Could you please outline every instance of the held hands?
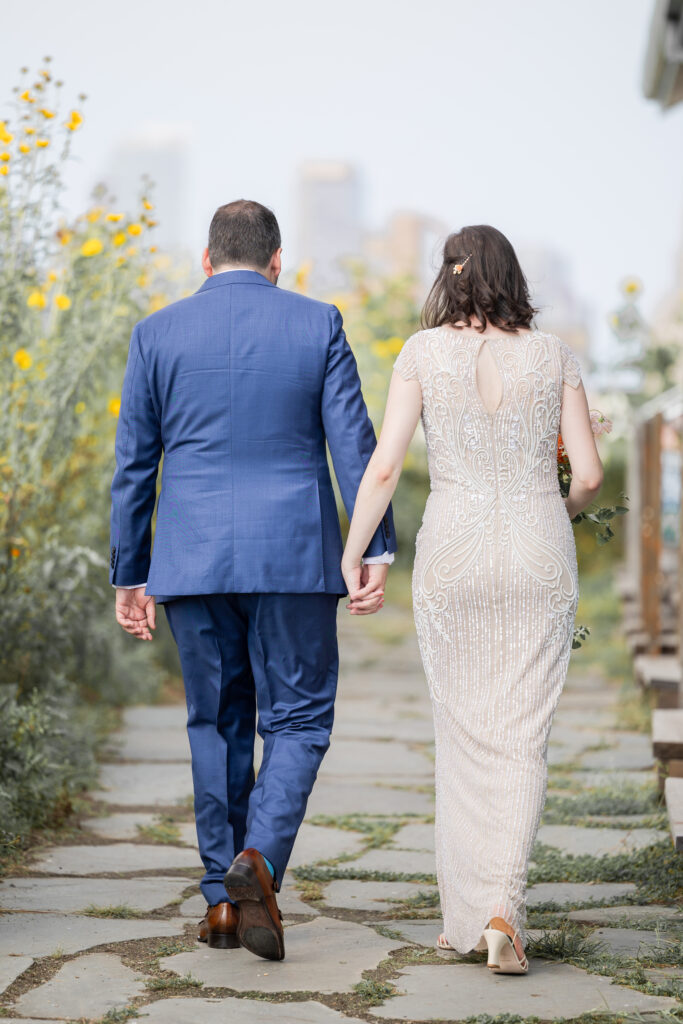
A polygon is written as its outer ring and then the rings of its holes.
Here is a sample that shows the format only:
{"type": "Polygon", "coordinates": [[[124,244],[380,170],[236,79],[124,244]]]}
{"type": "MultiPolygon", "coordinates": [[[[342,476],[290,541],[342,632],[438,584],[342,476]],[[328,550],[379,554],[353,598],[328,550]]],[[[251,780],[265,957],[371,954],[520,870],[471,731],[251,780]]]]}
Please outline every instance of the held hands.
{"type": "Polygon", "coordinates": [[[122,627],[126,631],[142,640],[153,640],[150,630],[156,629],[156,612],[154,596],[145,596],[145,586],[133,589],[116,588],[116,620],[122,627]]]}
{"type": "Polygon", "coordinates": [[[342,571],[349,593],[349,602],[346,606],[351,615],[366,615],[376,613],[384,604],[384,590],[389,568],[388,564],[377,564],[349,566],[342,562],[342,571]]]}

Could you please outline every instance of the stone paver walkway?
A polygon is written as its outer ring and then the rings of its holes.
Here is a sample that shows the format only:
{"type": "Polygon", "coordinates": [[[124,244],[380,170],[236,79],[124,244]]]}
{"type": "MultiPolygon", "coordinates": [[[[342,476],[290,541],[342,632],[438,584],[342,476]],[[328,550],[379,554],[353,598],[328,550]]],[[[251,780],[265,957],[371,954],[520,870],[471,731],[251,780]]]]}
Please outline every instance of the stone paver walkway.
{"type": "Polygon", "coordinates": [[[281,963],[262,961],[241,950],[215,951],[194,942],[195,924],[204,911],[197,884],[201,873],[190,803],[191,779],[183,706],[129,708],[104,757],[92,813],[82,824],[78,841],[40,851],[23,872],[0,882],[0,985],[4,1019],[20,1021],[119,1021],[135,1015],[159,1024],[357,1024],[361,1021],[459,1021],[469,1017],[503,1014],[567,1019],[593,1011],[612,1014],[662,1012],[680,1004],[682,909],[643,901],[627,872],[617,881],[559,879],[552,860],[563,853],[588,855],[588,864],[619,853],[628,856],[667,837],[663,817],[646,797],[655,788],[649,736],[616,728],[617,687],[581,670],[581,654],[576,655],[554,724],[549,751],[549,800],[534,857],[529,899],[531,969],[526,979],[490,975],[481,955],[443,954],[433,948],[440,924],[434,865],[431,709],[419,662],[410,613],[389,608],[373,620],[350,620],[340,612],[342,668],[334,736],[293,855],[280,900],[285,919],[287,958],[281,963]],[[637,786],[641,807],[629,808],[622,797],[637,786]],[[568,804],[572,798],[583,800],[574,814],[568,804]]]}

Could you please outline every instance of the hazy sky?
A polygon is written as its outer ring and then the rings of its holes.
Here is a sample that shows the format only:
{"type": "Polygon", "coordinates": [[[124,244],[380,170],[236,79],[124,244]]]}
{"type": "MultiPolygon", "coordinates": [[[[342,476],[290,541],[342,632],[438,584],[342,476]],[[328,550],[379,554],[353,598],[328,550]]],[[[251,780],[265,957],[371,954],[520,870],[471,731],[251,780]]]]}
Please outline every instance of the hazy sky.
{"type": "Polygon", "coordinates": [[[276,209],[285,237],[285,260],[295,258],[295,185],[297,165],[305,158],[336,158],[355,162],[363,172],[367,224],[378,227],[395,208],[412,208],[452,224],[494,223],[517,245],[549,245],[566,254],[580,298],[593,309],[596,328],[618,299],[617,282],[632,272],[644,279],[647,312],[671,287],[683,230],[683,105],[667,113],[641,95],[641,80],[645,43],[654,0],[527,0],[514,4],[504,0],[347,0],[342,4],[295,0],[288,3],[208,0],[193,4],[176,0],[122,0],[107,6],[81,0],[35,0],[29,5],[15,5],[3,28],[2,96],[8,96],[21,63],[36,68],[45,52],[53,55],[55,72],[65,80],[65,98],[87,92],[86,123],[75,142],[79,161],[70,170],[70,203],[77,209],[118,143],[152,125],[178,125],[191,139],[191,243],[200,245],[214,207],[240,195],[259,199],[276,209]]]}

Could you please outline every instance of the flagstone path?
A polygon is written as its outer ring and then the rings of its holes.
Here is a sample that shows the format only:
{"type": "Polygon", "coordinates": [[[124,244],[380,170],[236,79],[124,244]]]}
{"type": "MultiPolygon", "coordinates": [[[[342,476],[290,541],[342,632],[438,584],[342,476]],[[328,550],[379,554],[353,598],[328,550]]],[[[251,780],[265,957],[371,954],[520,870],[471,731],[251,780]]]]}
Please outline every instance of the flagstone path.
{"type": "MultiPolygon", "coordinates": [[[[389,607],[371,621],[340,617],[342,661],[334,738],[311,799],[280,898],[286,926],[286,959],[279,964],[260,960],[242,950],[216,951],[195,943],[195,925],[205,909],[197,885],[201,873],[191,809],[191,776],[183,706],[135,707],[125,711],[123,728],[103,755],[98,790],[92,794],[92,815],[81,823],[77,841],[41,850],[25,869],[0,882],[0,1018],[25,1022],[146,1020],[166,1024],[353,1024],[363,1021],[453,1021],[500,1014],[569,1019],[583,1013],[660,1014],[680,1004],[683,976],[674,951],[683,949],[683,909],[659,904],[640,906],[634,882],[540,881],[529,888],[531,972],[523,979],[489,974],[481,955],[443,954],[433,947],[440,925],[434,874],[432,717],[409,613],[389,607]],[[600,950],[588,950],[582,966],[549,957],[560,936],[578,942],[600,940],[600,950]]],[[[614,793],[655,788],[649,736],[616,728],[617,685],[581,668],[581,651],[575,656],[551,735],[549,796],[555,801],[609,786],[614,793]]],[[[537,858],[548,848],[595,857],[635,851],[668,838],[662,813],[611,813],[608,804],[559,821],[548,812],[540,830],[537,858]]]]}

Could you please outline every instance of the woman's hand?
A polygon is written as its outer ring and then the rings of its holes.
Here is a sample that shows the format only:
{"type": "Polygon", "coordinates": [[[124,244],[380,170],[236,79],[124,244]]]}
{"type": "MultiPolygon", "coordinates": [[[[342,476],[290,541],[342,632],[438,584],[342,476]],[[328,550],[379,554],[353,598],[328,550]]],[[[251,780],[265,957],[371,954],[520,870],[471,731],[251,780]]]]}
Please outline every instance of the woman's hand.
{"type": "Polygon", "coordinates": [[[384,604],[384,588],[389,568],[388,564],[355,565],[342,561],[341,569],[349,592],[349,602],[346,607],[352,615],[364,615],[376,613],[384,604]]]}

